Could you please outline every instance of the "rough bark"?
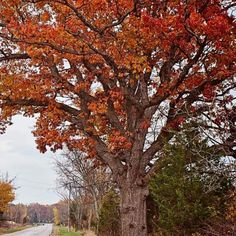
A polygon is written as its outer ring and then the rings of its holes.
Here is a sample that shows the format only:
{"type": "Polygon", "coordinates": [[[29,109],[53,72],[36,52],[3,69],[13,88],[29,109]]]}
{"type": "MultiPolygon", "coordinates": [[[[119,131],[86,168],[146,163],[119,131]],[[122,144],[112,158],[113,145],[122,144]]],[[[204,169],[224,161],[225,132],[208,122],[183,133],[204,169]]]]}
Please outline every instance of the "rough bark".
{"type": "Polygon", "coordinates": [[[136,184],[127,184],[121,187],[121,207],[120,205],[121,212],[121,220],[122,236],[147,236],[147,232],[146,209],[146,198],[148,194],[148,188],[146,187],[140,186],[136,184]]]}

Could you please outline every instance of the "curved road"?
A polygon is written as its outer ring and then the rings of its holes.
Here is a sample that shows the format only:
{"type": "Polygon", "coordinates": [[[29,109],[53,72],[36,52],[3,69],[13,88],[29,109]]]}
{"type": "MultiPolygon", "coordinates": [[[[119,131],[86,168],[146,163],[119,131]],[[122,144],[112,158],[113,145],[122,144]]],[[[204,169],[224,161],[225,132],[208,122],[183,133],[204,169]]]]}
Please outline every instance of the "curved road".
{"type": "Polygon", "coordinates": [[[1,236],[50,236],[52,232],[52,224],[46,224],[44,225],[35,227],[24,230],[17,232],[9,234],[5,234],[1,236]]]}

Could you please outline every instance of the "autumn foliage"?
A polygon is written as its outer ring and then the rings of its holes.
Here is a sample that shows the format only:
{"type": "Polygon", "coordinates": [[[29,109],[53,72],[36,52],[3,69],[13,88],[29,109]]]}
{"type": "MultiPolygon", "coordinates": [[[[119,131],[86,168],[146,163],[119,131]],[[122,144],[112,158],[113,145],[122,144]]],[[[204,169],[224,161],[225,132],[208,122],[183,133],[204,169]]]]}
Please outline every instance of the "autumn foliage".
{"type": "MultiPolygon", "coordinates": [[[[19,113],[28,116],[38,115],[34,133],[38,147],[44,153],[49,146],[54,151],[66,145],[70,149],[79,149],[89,156],[106,164],[112,169],[114,179],[123,190],[132,189],[133,193],[146,186],[154,167],[153,163],[159,158],[164,143],[172,139],[175,133],[183,128],[183,123],[191,121],[196,124],[200,119],[204,131],[214,139],[217,131],[219,138],[216,148],[228,155],[235,155],[234,145],[235,135],[235,105],[232,91],[235,87],[236,58],[234,0],[177,0],[173,1],[161,0],[157,1],[149,0],[53,0],[0,0],[0,70],[1,78],[0,85],[1,129],[4,132],[7,125],[11,124],[11,117],[19,113]]],[[[124,205],[133,204],[132,200],[124,198],[124,205]]],[[[138,223],[136,218],[134,225],[139,225],[144,229],[143,223],[138,223]]],[[[134,228],[132,224],[121,224],[134,228]]],[[[126,221],[133,218],[127,215],[126,221]]],[[[141,235],[140,231],[133,234],[141,235]]]]}
{"type": "Polygon", "coordinates": [[[0,180],[0,212],[5,212],[7,208],[8,204],[14,200],[15,196],[12,184],[4,181],[0,180]]]}

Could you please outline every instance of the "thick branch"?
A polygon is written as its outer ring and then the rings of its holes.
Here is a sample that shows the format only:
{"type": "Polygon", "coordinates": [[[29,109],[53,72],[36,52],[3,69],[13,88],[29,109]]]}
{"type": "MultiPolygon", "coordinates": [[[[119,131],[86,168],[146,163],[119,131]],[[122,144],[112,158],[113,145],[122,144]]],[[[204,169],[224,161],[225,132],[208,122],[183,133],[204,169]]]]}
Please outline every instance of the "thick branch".
{"type": "Polygon", "coordinates": [[[30,59],[30,56],[26,53],[22,53],[24,54],[12,54],[1,57],[0,58],[0,62],[5,61],[13,60],[26,59],[30,59]]]}

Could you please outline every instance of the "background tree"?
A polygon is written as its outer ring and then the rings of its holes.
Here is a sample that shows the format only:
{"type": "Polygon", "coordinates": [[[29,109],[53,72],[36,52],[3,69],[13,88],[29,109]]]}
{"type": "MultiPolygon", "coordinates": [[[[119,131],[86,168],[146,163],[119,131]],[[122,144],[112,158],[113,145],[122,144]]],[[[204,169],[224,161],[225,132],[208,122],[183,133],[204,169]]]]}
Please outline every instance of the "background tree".
{"type": "Polygon", "coordinates": [[[0,179],[0,217],[1,219],[2,214],[7,210],[8,204],[12,202],[15,198],[14,188],[11,181],[9,181],[4,179],[0,179]]]}
{"type": "Polygon", "coordinates": [[[39,221],[38,216],[36,212],[35,211],[32,219],[33,223],[39,223],[39,221]]]}
{"type": "Polygon", "coordinates": [[[27,213],[30,222],[32,223],[45,222],[53,222],[53,210],[52,210],[54,206],[52,205],[44,205],[36,203],[32,203],[27,206],[27,210],[28,214],[27,213]],[[35,221],[35,213],[37,216],[37,220],[39,221],[35,221]]]}
{"type": "Polygon", "coordinates": [[[102,204],[99,215],[98,235],[101,236],[118,236],[120,235],[121,225],[120,227],[121,220],[119,206],[120,199],[119,198],[119,194],[113,189],[111,189],[103,198],[102,204]]]}
{"type": "MultiPolygon", "coordinates": [[[[6,218],[19,224],[23,224],[23,220],[25,215],[27,212],[27,206],[23,204],[11,204],[9,207],[9,209],[7,213],[6,218]]],[[[31,220],[30,221],[31,223],[31,220]]]]}
{"type": "Polygon", "coordinates": [[[148,193],[147,183],[154,169],[153,163],[160,160],[160,153],[165,142],[172,139],[176,131],[181,130],[183,121],[203,119],[204,133],[214,139],[216,130],[219,137],[214,147],[228,155],[235,155],[235,106],[231,92],[235,87],[236,56],[235,37],[235,15],[231,13],[235,8],[235,2],[230,0],[184,0],[170,1],[134,0],[90,1],[58,0],[54,1],[46,0],[0,0],[0,42],[1,80],[0,84],[1,126],[2,132],[11,122],[11,117],[18,113],[28,116],[38,115],[34,133],[38,147],[43,153],[49,146],[53,151],[62,148],[65,143],[69,149],[79,149],[107,165],[111,168],[114,181],[118,184],[121,194],[122,236],[147,236],[146,216],[146,197],[148,193]],[[149,126],[157,128],[156,136],[149,136],[149,126]],[[159,123],[153,122],[154,117],[159,123]]]}
{"type": "Polygon", "coordinates": [[[226,212],[226,204],[230,191],[234,190],[235,168],[235,161],[227,162],[216,152],[208,144],[210,140],[199,141],[199,135],[186,136],[186,135],[178,135],[178,138],[173,145],[167,144],[164,154],[166,156],[160,164],[158,170],[150,182],[150,188],[151,200],[154,201],[153,209],[148,209],[152,212],[149,216],[150,224],[154,225],[155,230],[160,232],[177,235],[190,235],[200,229],[205,224],[210,222],[215,218],[224,216],[226,212]],[[156,213],[154,210],[156,207],[156,213]]]}
{"type": "Polygon", "coordinates": [[[54,224],[58,226],[58,224],[59,226],[61,222],[60,221],[60,217],[58,209],[55,207],[53,208],[54,218],[54,224]]]}
{"type": "Polygon", "coordinates": [[[112,187],[111,178],[111,174],[109,170],[105,167],[101,165],[95,169],[93,161],[86,158],[86,154],[73,149],[72,151],[66,151],[61,157],[56,158],[56,170],[58,174],[58,185],[60,194],[65,201],[70,202],[70,212],[72,220],[76,223],[78,228],[82,228],[87,226],[89,230],[93,221],[94,226],[97,225],[99,217],[99,213],[102,202],[103,195],[112,187]],[[85,218],[87,222],[85,225],[85,218]]]}
{"type": "Polygon", "coordinates": [[[68,202],[64,200],[62,200],[57,203],[53,205],[53,207],[58,209],[59,214],[60,218],[60,221],[62,225],[68,225],[68,213],[69,215],[68,208],[68,202]]]}
{"type": "Polygon", "coordinates": [[[10,204],[8,210],[5,215],[6,215],[6,219],[13,221],[19,224],[29,223],[32,224],[40,222],[44,222],[45,223],[49,222],[53,222],[53,208],[58,204],[48,205],[44,205],[36,203],[32,203],[28,205],[22,204],[10,204]]]}

